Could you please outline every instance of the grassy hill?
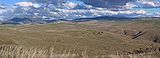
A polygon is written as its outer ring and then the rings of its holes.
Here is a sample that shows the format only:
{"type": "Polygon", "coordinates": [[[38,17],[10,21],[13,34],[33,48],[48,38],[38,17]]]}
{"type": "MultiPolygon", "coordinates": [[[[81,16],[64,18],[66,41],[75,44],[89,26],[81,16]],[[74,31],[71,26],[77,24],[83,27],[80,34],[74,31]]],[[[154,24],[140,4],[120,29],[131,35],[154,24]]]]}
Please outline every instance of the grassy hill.
{"type": "MultiPolygon", "coordinates": [[[[101,55],[122,53],[128,53],[131,51],[142,49],[151,48],[160,48],[160,30],[160,20],[137,20],[135,21],[98,21],[80,22],[76,23],[72,22],[68,22],[54,23],[43,25],[1,25],[0,28],[0,45],[6,45],[28,47],[28,48],[32,47],[39,48],[48,49],[53,48],[57,51],[62,51],[68,50],[73,51],[76,53],[80,53],[84,51],[86,51],[86,54],[91,55],[101,55]]],[[[61,52],[56,52],[59,53],[61,52]]]]}

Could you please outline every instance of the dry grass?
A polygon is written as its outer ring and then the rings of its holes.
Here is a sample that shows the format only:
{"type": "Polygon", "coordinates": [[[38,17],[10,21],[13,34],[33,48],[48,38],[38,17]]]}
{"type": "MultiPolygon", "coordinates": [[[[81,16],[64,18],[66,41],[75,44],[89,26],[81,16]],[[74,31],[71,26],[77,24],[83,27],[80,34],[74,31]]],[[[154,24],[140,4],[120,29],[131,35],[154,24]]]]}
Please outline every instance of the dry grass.
{"type": "Polygon", "coordinates": [[[153,47],[158,48],[160,47],[160,44],[148,40],[148,39],[152,39],[153,40],[152,34],[159,34],[159,23],[160,21],[132,21],[130,22],[90,22],[73,24],[71,23],[60,23],[54,24],[38,25],[12,26],[8,26],[4,25],[0,26],[0,46],[1,44],[0,48],[0,58],[155,58],[155,55],[160,57],[160,53],[159,52],[155,52],[140,54],[124,54],[122,53],[129,52],[135,50],[139,50],[139,48],[140,48],[144,49],[153,47]],[[149,31],[143,36],[139,37],[136,39],[131,39],[131,36],[127,35],[122,35],[122,33],[124,29],[129,30],[136,30],[138,31],[142,29],[145,29],[145,31],[149,31]],[[117,50],[118,51],[123,54],[117,54],[117,50]]]}
{"type": "Polygon", "coordinates": [[[12,45],[1,45],[0,48],[0,58],[155,58],[157,57],[153,54],[141,54],[125,55],[120,54],[114,55],[109,54],[111,55],[100,55],[88,56],[86,52],[84,50],[81,54],[77,53],[73,52],[74,51],[68,51],[67,53],[67,50],[64,50],[60,52],[58,52],[55,50],[54,49],[54,48],[47,49],[39,48],[29,48],[20,46],[12,45]]]}
{"type": "Polygon", "coordinates": [[[58,52],[53,49],[54,48],[50,49],[46,49],[48,50],[41,48],[25,48],[21,46],[9,45],[2,45],[0,48],[0,58],[77,58],[77,56],[79,55],[68,52],[64,51],[58,52]]]}

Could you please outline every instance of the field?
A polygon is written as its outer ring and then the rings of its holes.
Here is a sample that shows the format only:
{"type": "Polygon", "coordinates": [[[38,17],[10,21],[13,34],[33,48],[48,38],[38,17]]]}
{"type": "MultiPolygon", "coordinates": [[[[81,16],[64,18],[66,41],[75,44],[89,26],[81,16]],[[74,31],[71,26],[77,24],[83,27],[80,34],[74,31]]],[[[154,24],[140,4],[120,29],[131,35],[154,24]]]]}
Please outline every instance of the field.
{"type": "Polygon", "coordinates": [[[125,21],[98,21],[78,22],[62,22],[52,23],[44,25],[0,25],[0,57],[3,58],[54,58],[92,58],[98,56],[96,57],[103,58],[108,58],[106,57],[117,58],[121,56],[121,55],[125,56],[121,58],[132,58],[127,55],[133,56],[134,55],[138,55],[134,57],[136,58],[142,58],[142,54],[144,58],[148,57],[151,58],[156,57],[160,57],[160,20],[154,20],[145,20],[125,21]]]}

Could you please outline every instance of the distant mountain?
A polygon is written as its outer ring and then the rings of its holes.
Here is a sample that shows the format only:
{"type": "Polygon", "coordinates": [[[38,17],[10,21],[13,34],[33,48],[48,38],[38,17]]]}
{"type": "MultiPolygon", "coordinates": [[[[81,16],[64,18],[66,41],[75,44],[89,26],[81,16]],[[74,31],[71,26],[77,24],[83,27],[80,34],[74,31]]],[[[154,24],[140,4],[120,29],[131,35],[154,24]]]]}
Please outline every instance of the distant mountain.
{"type": "Polygon", "coordinates": [[[33,19],[25,18],[14,18],[10,20],[10,21],[22,23],[27,24],[33,21],[31,20],[33,19]]]}
{"type": "Polygon", "coordinates": [[[16,24],[43,24],[50,23],[58,21],[59,20],[53,19],[49,19],[49,18],[45,20],[40,19],[36,19],[24,18],[20,18],[16,17],[9,20],[3,21],[2,20],[1,24],[11,24],[15,25],[16,24]]]}
{"type": "Polygon", "coordinates": [[[0,22],[3,24],[44,24],[57,22],[62,21],[79,22],[83,22],[95,20],[99,20],[114,21],[124,21],[139,20],[145,20],[147,18],[148,21],[148,19],[153,20],[151,19],[155,20],[153,19],[159,19],[159,17],[134,17],[136,18],[132,17],[117,16],[100,16],[98,17],[84,18],[70,19],[72,20],[66,19],[57,19],[47,18],[43,19],[39,18],[38,20],[38,18],[34,19],[26,18],[20,18],[16,17],[6,21],[0,22]]]}
{"type": "Polygon", "coordinates": [[[116,17],[112,16],[102,16],[98,17],[88,18],[81,18],[75,19],[72,21],[81,22],[94,20],[113,20],[118,21],[131,20],[138,19],[136,18],[123,17],[120,17],[116,16],[118,17],[114,16],[116,17]]]}
{"type": "Polygon", "coordinates": [[[32,22],[32,20],[28,18],[16,18],[18,17],[11,19],[10,20],[2,21],[1,24],[28,24],[32,22]]]}

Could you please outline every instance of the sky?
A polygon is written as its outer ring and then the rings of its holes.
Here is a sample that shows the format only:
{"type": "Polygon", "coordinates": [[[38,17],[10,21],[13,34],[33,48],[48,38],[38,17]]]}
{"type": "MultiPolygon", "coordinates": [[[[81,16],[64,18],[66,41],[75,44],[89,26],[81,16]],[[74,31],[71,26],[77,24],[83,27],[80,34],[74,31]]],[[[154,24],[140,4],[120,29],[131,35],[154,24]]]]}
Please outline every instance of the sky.
{"type": "Polygon", "coordinates": [[[127,17],[131,18],[138,17],[160,17],[160,0],[154,0],[150,1],[146,0],[110,0],[49,0],[46,2],[43,0],[34,0],[34,2],[29,0],[0,0],[0,4],[4,4],[8,6],[5,7],[0,5],[0,20],[7,20],[15,17],[40,18],[42,19],[47,18],[65,19],[69,20],[79,18],[88,18],[93,17],[106,16],[123,17],[127,17]],[[12,7],[7,7],[10,6],[12,7]]]}
{"type": "Polygon", "coordinates": [[[28,0],[0,0],[0,4],[11,5],[13,5],[18,2],[26,1],[28,0]]]}

